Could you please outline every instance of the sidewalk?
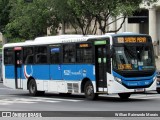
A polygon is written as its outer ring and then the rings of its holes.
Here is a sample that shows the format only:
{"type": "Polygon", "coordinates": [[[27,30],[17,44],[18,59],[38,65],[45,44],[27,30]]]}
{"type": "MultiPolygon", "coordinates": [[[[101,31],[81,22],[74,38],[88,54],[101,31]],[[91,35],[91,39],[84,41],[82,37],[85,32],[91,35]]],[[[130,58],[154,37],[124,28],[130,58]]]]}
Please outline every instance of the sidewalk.
{"type": "Polygon", "coordinates": [[[160,70],[160,57],[155,59],[156,63],[157,70],[160,70]]]}

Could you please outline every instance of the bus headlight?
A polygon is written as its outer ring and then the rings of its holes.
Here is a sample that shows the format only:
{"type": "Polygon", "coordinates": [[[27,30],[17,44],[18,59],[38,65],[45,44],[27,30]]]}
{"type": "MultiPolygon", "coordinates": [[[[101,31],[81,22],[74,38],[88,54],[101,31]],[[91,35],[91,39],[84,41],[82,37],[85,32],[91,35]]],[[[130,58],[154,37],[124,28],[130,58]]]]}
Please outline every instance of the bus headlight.
{"type": "Polygon", "coordinates": [[[115,76],[115,80],[120,83],[122,83],[121,79],[116,77],[115,76]]]}

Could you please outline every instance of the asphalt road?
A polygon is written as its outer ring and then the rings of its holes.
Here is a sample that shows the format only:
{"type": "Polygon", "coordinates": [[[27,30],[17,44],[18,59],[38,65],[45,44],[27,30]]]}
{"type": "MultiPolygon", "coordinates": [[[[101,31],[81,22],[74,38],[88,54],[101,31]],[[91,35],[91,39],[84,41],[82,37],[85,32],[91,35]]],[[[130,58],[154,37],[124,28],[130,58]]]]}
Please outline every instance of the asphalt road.
{"type": "MultiPolygon", "coordinates": [[[[84,96],[82,95],[62,95],[50,93],[46,93],[44,96],[34,97],[30,96],[27,91],[19,90],[15,90],[5,87],[1,82],[0,85],[0,111],[42,111],[40,112],[46,111],[50,111],[52,112],[47,112],[42,114],[46,116],[49,115],[54,116],[54,115],[60,119],[60,117],[66,117],[69,119],[68,117],[92,117],[97,118],[95,117],[100,117],[100,119],[105,119],[105,117],[109,118],[111,114],[111,119],[118,120],[122,119],[130,120],[131,118],[123,117],[123,114],[119,114],[120,113],[126,113],[131,112],[131,113],[139,111],[138,114],[142,111],[143,112],[147,111],[155,113],[155,110],[159,115],[160,107],[160,95],[155,92],[151,92],[147,94],[134,94],[127,100],[122,100],[116,95],[100,96],[98,100],[92,101],[86,100],[84,96]],[[115,116],[117,118],[113,118],[113,113],[114,115],[117,113],[120,115],[120,118],[115,116]]],[[[159,117],[153,117],[153,120],[155,119],[159,119],[159,117]]],[[[148,118],[149,117],[145,118],[147,120],[148,118]]],[[[140,119],[142,118],[144,117],[140,117],[140,119]]]]}

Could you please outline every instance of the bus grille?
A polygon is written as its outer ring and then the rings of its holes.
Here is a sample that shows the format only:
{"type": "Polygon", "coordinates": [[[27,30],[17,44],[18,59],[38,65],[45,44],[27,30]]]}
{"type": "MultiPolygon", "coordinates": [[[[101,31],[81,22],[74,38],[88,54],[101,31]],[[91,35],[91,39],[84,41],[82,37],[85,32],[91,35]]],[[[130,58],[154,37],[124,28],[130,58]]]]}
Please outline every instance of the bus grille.
{"type": "Polygon", "coordinates": [[[79,92],[79,88],[78,83],[67,83],[67,88],[69,93],[78,93],[79,92]]]}

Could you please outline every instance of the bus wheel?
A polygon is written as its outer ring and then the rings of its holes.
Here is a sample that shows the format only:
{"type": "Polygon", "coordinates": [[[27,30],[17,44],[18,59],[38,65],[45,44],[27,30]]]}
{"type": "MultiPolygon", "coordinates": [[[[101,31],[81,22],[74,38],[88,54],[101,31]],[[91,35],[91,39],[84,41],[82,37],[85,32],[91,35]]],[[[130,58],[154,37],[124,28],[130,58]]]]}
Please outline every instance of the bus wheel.
{"type": "Polygon", "coordinates": [[[35,96],[38,95],[37,87],[36,83],[34,79],[32,79],[29,83],[29,92],[31,96],[35,96]]]}
{"type": "Polygon", "coordinates": [[[93,100],[97,98],[98,96],[98,94],[94,93],[94,89],[92,83],[89,81],[87,81],[84,87],[85,97],[89,100],[93,100]]]}
{"type": "Polygon", "coordinates": [[[129,93],[120,93],[118,94],[121,99],[129,99],[130,95],[132,94],[129,93]]]}

